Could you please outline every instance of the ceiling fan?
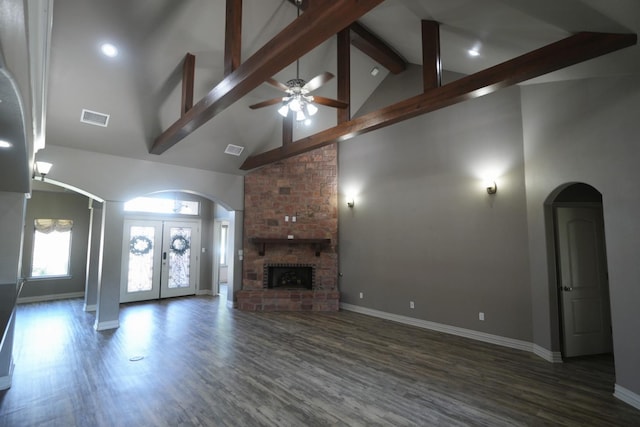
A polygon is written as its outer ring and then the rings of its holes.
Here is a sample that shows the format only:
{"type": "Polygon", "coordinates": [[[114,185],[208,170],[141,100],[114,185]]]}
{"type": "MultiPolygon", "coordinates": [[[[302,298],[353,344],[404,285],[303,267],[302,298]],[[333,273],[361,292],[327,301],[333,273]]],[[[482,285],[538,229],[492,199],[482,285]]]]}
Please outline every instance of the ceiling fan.
{"type": "Polygon", "coordinates": [[[251,110],[281,103],[282,105],[277,111],[285,118],[291,113],[295,115],[294,117],[296,121],[303,121],[315,114],[318,110],[314,103],[336,108],[346,108],[348,104],[341,101],[320,96],[315,96],[308,94],[317,89],[335,76],[328,72],[324,72],[307,82],[299,77],[289,80],[285,83],[278,82],[274,79],[269,79],[265,82],[286,93],[285,96],[267,100],[250,106],[251,110]]]}
{"type": "MultiPolygon", "coordinates": [[[[252,110],[281,103],[282,105],[277,112],[286,118],[292,113],[296,121],[304,121],[315,114],[319,110],[314,103],[336,108],[344,108],[349,107],[347,103],[337,100],[319,96],[312,96],[309,93],[319,88],[335,76],[328,72],[321,73],[307,82],[299,77],[299,58],[296,61],[296,78],[288,80],[286,83],[279,82],[272,78],[264,81],[287,94],[283,97],[275,98],[260,102],[249,106],[252,110]]],[[[298,17],[300,16],[300,10],[301,0],[296,0],[298,17]]]]}

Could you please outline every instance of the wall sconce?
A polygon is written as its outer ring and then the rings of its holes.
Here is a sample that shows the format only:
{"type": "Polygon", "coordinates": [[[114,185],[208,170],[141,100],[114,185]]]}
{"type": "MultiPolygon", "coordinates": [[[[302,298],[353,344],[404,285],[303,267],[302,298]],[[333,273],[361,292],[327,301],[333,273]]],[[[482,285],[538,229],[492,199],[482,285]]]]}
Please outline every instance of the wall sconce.
{"type": "Polygon", "coordinates": [[[486,187],[487,193],[492,195],[497,193],[497,185],[495,181],[491,181],[486,184],[486,187]]]}
{"type": "Polygon", "coordinates": [[[40,175],[42,181],[44,181],[44,177],[48,174],[52,167],[52,164],[47,162],[40,161],[36,161],[34,167],[33,175],[32,178],[36,178],[36,175],[40,175]]]}
{"type": "Polygon", "coordinates": [[[347,201],[347,205],[349,208],[353,208],[355,204],[355,203],[353,198],[349,198],[347,201]]]}

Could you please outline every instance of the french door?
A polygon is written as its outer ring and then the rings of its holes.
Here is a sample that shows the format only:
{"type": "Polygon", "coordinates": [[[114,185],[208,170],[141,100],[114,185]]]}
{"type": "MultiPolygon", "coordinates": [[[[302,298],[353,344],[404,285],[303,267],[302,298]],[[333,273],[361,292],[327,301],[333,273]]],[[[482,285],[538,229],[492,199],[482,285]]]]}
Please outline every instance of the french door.
{"type": "Polygon", "coordinates": [[[131,302],[196,294],[200,240],[200,221],[165,221],[125,220],[124,228],[121,291],[120,302],[131,302]]]}

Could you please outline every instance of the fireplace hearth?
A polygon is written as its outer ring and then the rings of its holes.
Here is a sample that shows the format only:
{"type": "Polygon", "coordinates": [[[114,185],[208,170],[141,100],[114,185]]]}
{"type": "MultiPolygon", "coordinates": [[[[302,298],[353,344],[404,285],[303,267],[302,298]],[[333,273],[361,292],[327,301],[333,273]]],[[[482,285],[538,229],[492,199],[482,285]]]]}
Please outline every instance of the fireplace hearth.
{"type": "Polygon", "coordinates": [[[263,284],[263,288],[268,289],[277,289],[284,290],[291,289],[310,290],[314,289],[315,279],[315,265],[311,264],[270,264],[268,263],[264,265],[263,284]]]}

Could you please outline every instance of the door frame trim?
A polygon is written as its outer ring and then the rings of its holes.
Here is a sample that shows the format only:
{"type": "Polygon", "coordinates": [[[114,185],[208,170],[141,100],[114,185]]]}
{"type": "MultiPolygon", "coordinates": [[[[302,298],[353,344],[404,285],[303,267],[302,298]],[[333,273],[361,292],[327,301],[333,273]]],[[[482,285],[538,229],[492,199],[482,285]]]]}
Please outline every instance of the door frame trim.
{"type": "MultiPolygon", "coordinates": [[[[572,181],[563,183],[550,192],[543,204],[544,214],[544,225],[546,241],[547,272],[548,276],[550,329],[551,349],[554,353],[559,353],[564,359],[563,348],[562,311],[560,306],[562,302],[559,293],[558,267],[557,258],[558,255],[555,238],[555,230],[556,224],[554,207],[572,206],[579,207],[600,206],[603,211],[603,221],[604,219],[604,202],[600,203],[594,202],[557,202],[555,201],[562,192],[573,185],[580,184],[584,184],[593,188],[601,194],[603,194],[596,187],[588,183],[579,181],[572,181]]],[[[612,321],[612,340],[615,335],[615,328],[612,321]]],[[[605,229],[604,244],[606,250],[606,231],[605,229]]],[[[609,300],[611,295],[609,287],[609,300]]],[[[607,272],[608,270],[608,258],[607,260],[607,272]]]]}

